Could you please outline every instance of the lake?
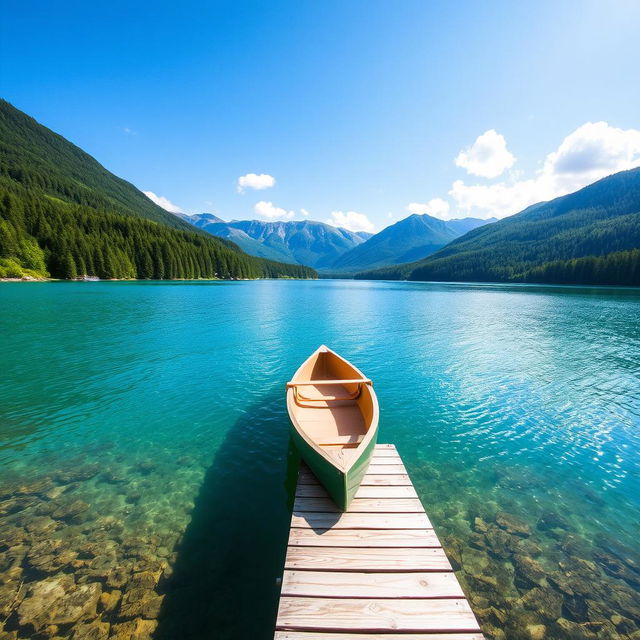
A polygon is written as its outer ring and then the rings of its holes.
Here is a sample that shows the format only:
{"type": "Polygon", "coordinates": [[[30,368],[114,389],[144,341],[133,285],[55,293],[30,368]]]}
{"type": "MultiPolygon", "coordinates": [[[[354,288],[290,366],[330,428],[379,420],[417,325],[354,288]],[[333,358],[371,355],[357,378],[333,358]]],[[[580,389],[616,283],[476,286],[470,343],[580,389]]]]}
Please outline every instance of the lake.
{"type": "Polygon", "coordinates": [[[311,281],[186,282],[0,283],[0,627],[18,637],[116,637],[268,639],[272,637],[298,459],[290,443],[283,385],[302,361],[323,342],[349,359],[373,379],[381,408],[379,442],[395,443],[488,638],[636,638],[640,627],[640,304],[640,290],[593,288],[317,280],[311,281]]]}

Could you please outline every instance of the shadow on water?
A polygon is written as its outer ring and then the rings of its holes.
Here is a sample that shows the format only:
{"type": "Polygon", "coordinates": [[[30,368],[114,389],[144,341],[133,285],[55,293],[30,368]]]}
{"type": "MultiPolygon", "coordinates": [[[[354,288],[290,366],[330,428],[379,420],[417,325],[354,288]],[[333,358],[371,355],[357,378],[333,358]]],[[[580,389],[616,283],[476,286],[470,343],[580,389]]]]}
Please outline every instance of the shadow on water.
{"type": "Polygon", "coordinates": [[[177,558],[172,575],[161,586],[165,598],[154,638],[158,640],[265,639],[273,637],[279,589],[298,465],[298,458],[289,439],[288,419],[281,393],[274,392],[251,406],[229,431],[206,474],[193,508],[191,520],[177,547],[177,558]]]}

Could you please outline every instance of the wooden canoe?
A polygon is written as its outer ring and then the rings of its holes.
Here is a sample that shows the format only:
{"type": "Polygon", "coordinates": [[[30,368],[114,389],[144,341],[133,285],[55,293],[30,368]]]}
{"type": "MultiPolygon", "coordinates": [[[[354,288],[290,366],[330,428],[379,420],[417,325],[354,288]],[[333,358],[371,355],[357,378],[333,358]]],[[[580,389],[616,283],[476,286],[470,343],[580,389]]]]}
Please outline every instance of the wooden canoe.
{"type": "Polygon", "coordinates": [[[300,367],[287,385],[287,406],[292,425],[293,437],[301,456],[327,490],[339,508],[346,511],[366,472],[377,438],[379,411],[377,399],[371,382],[358,368],[322,344],[300,367]]]}

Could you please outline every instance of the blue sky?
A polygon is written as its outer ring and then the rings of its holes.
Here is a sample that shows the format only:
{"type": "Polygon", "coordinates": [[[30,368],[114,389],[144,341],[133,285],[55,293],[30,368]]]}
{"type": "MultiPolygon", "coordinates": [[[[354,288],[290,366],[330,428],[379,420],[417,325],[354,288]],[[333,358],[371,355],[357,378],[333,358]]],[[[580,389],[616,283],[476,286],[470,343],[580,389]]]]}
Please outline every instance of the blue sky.
{"type": "Polygon", "coordinates": [[[4,0],[0,40],[2,97],[89,152],[110,170],[186,212],[212,211],[224,218],[305,218],[340,223],[353,228],[379,229],[413,211],[448,217],[508,215],[533,202],[573,190],[613,171],[640,164],[640,63],[638,49],[640,5],[636,0],[440,3],[423,1],[193,2],[39,2],[4,0]],[[237,179],[248,174],[270,177],[246,178],[241,189],[237,179]]]}

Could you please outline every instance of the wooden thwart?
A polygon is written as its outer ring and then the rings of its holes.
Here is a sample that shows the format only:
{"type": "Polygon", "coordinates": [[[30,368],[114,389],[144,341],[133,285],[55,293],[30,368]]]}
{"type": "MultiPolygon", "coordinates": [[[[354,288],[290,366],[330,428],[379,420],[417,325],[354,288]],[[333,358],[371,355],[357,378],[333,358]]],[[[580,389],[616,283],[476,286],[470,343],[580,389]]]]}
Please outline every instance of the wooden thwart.
{"type": "Polygon", "coordinates": [[[347,512],[340,512],[308,468],[303,465],[299,475],[283,577],[275,640],[445,640],[484,640],[480,628],[413,486],[400,457],[393,445],[377,445],[366,475],[347,512]]]}

